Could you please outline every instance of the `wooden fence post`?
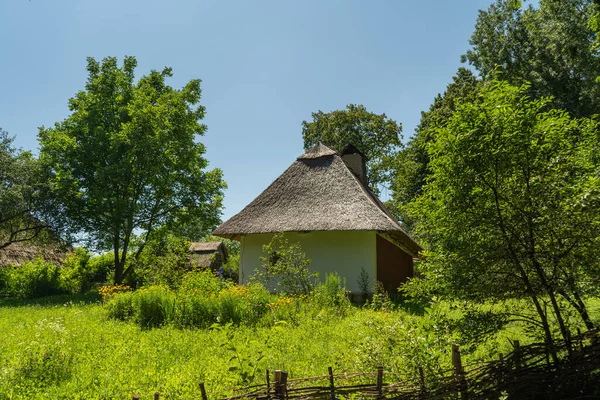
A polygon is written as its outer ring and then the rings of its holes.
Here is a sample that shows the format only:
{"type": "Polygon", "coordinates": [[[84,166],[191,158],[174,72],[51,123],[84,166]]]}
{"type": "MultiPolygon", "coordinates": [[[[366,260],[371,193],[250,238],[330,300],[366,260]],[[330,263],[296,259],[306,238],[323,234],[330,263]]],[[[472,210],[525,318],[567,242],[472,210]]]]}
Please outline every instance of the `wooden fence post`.
{"type": "Polygon", "coordinates": [[[426,391],[425,380],[424,371],[422,367],[418,367],[419,378],[420,394],[419,398],[421,399],[425,399],[426,397],[426,391]]]}
{"type": "Polygon", "coordinates": [[[267,400],[269,400],[271,399],[270,388],[270,376],[268,368],[266,371],[266,376],[267,394],[267,400]]]}
{"type": "Polygon", "coordinates": [[[522,365],[521,356],[521,352],[520,341],[518,340],[514,340],[513,344],[514,350],[514,354],[515,366],[517,370],[521,369],[522,365]]]}
{"type": "Polygon", "coordinates": [[[460,350],[458,345],[452,344],[452,361],[454,369],[454,375],[458,382],[458,390],[460,394],[461,399],[468,399],[468,388],[467,383],[465,377],[465,373],[461,358],[460,350]]]}
{"type": "Polygon", "coordinates": [[[199,385],[201,393],[201,394],[203,400],[207,400],[207,396],[204,383],[202,381],[199,385]]]}
{"type": "Polygon", "coordinates": [[[285,399],[287,396],[287,378],[288,374],[287,371],[277,370],[275,372],[275,394],[278,399],[285,399]]]}
{"type": "Polygon", "coordinates": [[[154,400],[160,400],[160,394],[159,392],[155,392],[154,396],[154,400]]]}
{"type": "Polygon", "coordinates": [[[377,369],[377,380],[376,387],[378,395],[378,399],[384,398],[383,397],[383,368],[384,367],[380,366],[377,369]]]}
{"type": "Polygon", "coordinates": [[[334,379],[332,367],[328,367],[328,371],[330,384],[330,392],[331,400],[335,400],[335,392],[334,379]]]}
{"type": "Polygon", "coordinates": [[[139,396],[140,398],[139,394],[133,394],[132,396],[132,400],[139,400],[139,396]]]}

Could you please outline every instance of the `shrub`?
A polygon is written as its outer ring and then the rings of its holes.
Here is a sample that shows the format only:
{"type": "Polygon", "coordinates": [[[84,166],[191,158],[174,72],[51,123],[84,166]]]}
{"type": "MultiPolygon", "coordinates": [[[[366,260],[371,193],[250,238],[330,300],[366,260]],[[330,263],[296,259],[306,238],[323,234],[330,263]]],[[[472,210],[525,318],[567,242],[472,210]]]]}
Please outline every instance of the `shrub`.
{"type": "Polygon", "coordinates": [[[134,293],[133,301],[135,310],[134,314],[134,318],[136,322],[140,327],[145,328],[159,327],[168,322],[173,321],[175,314],[175,293],[165,287],[157,286],[151,286],[153,287],[143,288],[134,293]]]}
{"type": "Polygon", "coordinates": [[[272,240],[267,244],[263,246],[263,252],[267,254],[267,257],[261,257],[261,264],[265,273],[255,272],[255,279],[262,281],[268,286],[272,280],[276,280],[276,285],[280,288],[280,292],[291,294],[308,294],[314,290],[314,283],[318,277],[318,273],[313,273],[307,268],[311,261],[302,250],[300,243],[290,243],[284,235],[280,233],[273,236],[272,240]]]}
{"type": "Polygon", "coordinates": [[[317,287],[313,294],[314,302],[321,308],[330,308],[335,314],[344,316],[352,306],[346,294],[345,281],[336,273],[331,274],[327,274],[325,282],[317,286],[317,287]]]}
{"type": "Polygon", "coordinates": [[[170,234],[162,234],[147,242],[139,257],[135,262],[135,286],[150,285],[166,285],[173,289],[178,287],[184,274],[189,270],[189,262],[190,258],[189,251],[189,247],[190,243],[187,239],[170,234]]]}
{"type": "Polygon", "coordinates": [[[122,292],[109,297],[105,304],[108,312],[108,317],[120,320],[125,321],[132,319],[135,313],[134,294],[131,292],[122,292]]]}
{"type": "Polygon", "coordinates": [[[36,298],[60,294],[65,294],[64,286],[61,281],[60,268],[53,264],[45,261],[40,258],[30,262],[26,263],[20,267],[8,267],[4,269],[4,274],[5,296],[19,299],[36,298]]]}

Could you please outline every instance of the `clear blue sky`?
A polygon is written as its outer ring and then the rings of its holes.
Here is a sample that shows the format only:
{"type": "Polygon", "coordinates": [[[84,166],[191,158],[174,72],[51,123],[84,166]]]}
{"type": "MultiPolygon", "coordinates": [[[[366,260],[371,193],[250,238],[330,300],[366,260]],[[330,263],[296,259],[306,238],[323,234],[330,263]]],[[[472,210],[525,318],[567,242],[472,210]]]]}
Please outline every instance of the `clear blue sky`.
{"type": "Polygon", "coordinates": [[[193,78],[201,78],[208,131],[200,140],[206,144],[210,166],[221,168],[229,187],[225,195],[224,220],[238,212],[261,192],[302,153],[301,122],[310,119],[312,111],[342,109],[349,103],[363,104],[371,111],[386,114],[403,125],[405,139],[412,135],[422,110],[426,110],[437,93],[442,92],[460,65],[460,55],[466,52],[478,10],[487,8],[491,0],[432,1],[384,0],[210,1],[98,0],[94,1],[32,0],[3,0],[0,6],[0,126],[16,137],[17,146],[37,152],[37,128],[63,119],[68,115],[67,100],[83,87],[86,79],[86,57],[134,55],[138,61],[138,76],[170,65],[175,73],[169,84],[178,88],[193,78]]]}

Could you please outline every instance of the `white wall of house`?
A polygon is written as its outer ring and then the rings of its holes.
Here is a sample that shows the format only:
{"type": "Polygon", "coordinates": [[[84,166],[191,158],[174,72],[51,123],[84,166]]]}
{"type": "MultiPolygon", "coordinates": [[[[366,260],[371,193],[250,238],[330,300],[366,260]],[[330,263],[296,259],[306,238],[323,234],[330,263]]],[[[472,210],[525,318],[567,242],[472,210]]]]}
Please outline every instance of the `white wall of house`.
{"type": "MultiPolygon", "coordinates": [[[[289,232],[285,234],[290,242],[299,242],[311,263],[308,268],[312,271],[318,272],[323,282],[327,273],[337,272],[341,277],[346,279],[346,288],[355,293],[359,293],[358,281],[362,267],[366,270],[371,280],[371,287],[374,287],[376,276],[376,233],[371,231],[316,231],[305,233],[289,232]]],[[[241,237],[240,258],[240,283],[247,283],[256,269],[261,269],[260,257],[266,257],[261,248],[272,239],[273,234],[253,234],[241,237]]]]}

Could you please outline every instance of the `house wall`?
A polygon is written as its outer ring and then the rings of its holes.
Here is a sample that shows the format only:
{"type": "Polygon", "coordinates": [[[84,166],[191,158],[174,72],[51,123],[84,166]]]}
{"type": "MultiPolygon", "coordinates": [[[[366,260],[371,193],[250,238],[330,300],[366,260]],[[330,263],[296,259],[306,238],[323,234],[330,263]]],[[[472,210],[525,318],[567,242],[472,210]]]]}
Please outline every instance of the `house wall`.
{"type": "Polygon", "coordinates": [[[406,282],[409,277],[413,277],[414,273],[413,268],[413,258],[394,244],[377,234],[376,242],[377,252],[377,280],[381,282],[386,290],[394,294],[401,284],[406,282]]]}
{"type": "MultiPolygon", "coordinates": [[[[365,269],[371,280],[371,287],[373,287],[377,274],[376,245],[376,233],[368,231],[316,231],[305,233],[290,232],[285,234],[290,242],[299,242],[307,256],[312,261],[309,266],[309,270],[319,272],[320,280],[324,281],[326,274],[336,272],[345,279],[347,289],[355,293],[360,292],[357,282],[361,272],[361,268],[365,269]]],[[[254,234],[241,237],[240,258],[240,283],[247,283],[255,269],[261,269],[260,257],[266,256],[262,251],[262,247],[272,239],[273,234],[254,234]]]]}

